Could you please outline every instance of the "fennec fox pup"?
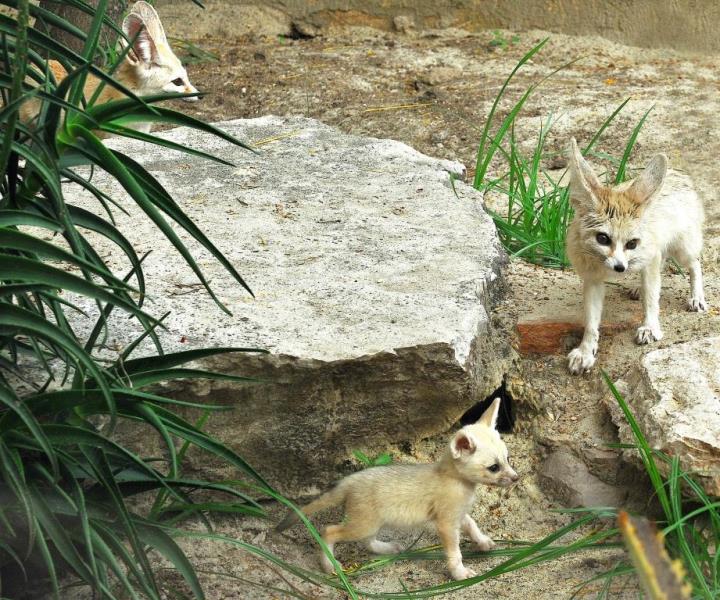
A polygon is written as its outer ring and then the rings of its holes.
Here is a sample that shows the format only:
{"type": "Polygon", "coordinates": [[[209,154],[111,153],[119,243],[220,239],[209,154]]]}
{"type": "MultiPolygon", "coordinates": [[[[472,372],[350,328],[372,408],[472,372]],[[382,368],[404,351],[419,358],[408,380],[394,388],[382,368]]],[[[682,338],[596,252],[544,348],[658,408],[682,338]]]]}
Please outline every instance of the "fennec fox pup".
{"type": "MultiPolygon", "coordinates": [[[[114,77],[127,88],[137,95],[142,96],[166,92],[194,93],[198,90],[190,83],[187,73],[181,62],[172,50],[166,38],[162,24],[154,8],[145,1],[137,1],[132,7],[122,24],[122,29],[129,40],[134,41],[124,60],[117,68],[114,77]]],[[[106,84],[100,93],[96,103],[100,104],[125,97],[122,92],[106,84]]],[[[20,112],[22,121],[29,122],[40,110],[39,100],[32,100],[24,104],[20,112]]],[[[84,90],[87,101],[92,97],[101,81],[90,74],[86,81],[84,90]]],[[[66,78],[67,73],[59,62],[51,60],[47,62],[57,82],[66,78]]],[[[149,131],[150,126],[149,122],[136,125],[136,129],[149,131]]],[[[119,43],[122,48],[127,47],[127,42],[121,38],[119,43]]],[[[194,101],[199,99],[195,96],[183,99],[189,101],[194,101]]]]}
{"type": "Polygon", "coordinates": [[[624,276],[630,273],[640,273],[640,294],[644,310],[644,321],[637,330],[635,339],[638,344],[646,344],[663,338],[659,320],[659,301],[663,260],[668,256],[675,258],[690,273],[690,296],[687,307],[692,311],[707,311],[707,304],[704,296],[700,258],[703,243],[702,232],[704,217],[702,204],[696,193],[681,181],[672,171],[668,172],[666,155],[660,154],[653,157],[645,169],[636,179],[614,186],[603,186],[578,149],[576,141],[572,138],[570,152],[570,198],[575,214],[567,234],[567,254],[574,268],[583,280],[584,308],[584,335],[579,346],[568,354],[568,365],[571,373],[576,374],[589,370],[595,364],[604,294],[604,281],[624,276]]]}
{"type": "MultiPolygon", "coordinates": [[[[444,548],[450,572],[455,579],[464,579],[476,574],[463,565],[459,542],[459,532],[461,528],[481,550],[486,551],[494,547],[494,542],[480,530],[469,514],[477,484],[508,486],[518,480],[518,475],[509,465],[507,448],[496,429],[496,424],[500,402],[498,397],[475,424],[465,426],[453,436],[448,447],[439,461],[428,465],[396,465],[370,468],[353,474],[340,481],[335,488],[301,509],[307,516],[324,509],[345,504],[345,518],[341,524],[327,526],[322,537],[332,554],[335,543],[342,541],[365,541],[371,551],[380,554],[393,554],[402,550],[398,543],[379,541],[375,536],[383,526],[410,527],[431,521],[435,524],[444,548]]],[[[281,532],[299,521],[295,512],[291,512],[275,529],[281,532]]],[[[333,573],[333,565],[325,554],[321,552],[321,560],[324,571],[333,573]]]]}

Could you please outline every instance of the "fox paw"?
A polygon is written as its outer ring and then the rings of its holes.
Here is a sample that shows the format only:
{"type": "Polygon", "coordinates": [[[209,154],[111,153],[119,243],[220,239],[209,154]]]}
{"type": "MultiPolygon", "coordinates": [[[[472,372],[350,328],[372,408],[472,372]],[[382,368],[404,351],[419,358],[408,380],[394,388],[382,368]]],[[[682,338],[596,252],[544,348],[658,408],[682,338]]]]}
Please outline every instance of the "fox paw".
{"type": "Polygon", "coordinates": [[[323,553],[321,553],[320,561],[321,565],[323,571],[328,574],[332,574],[335,572],[335,568],[333,564],[327,556],[323,553]]]}
{"type": "Polygon", "coordinates": [[[570,372],[575,375],[585,372],[592,368],[595,362],[595,355],[596,351],[590,352],[584,350],[578,347],[572,350],[568,355],[568,368],[570,372]]]}
{"type": "Polygon", "coordinates": [[[635,287],[637,288],[632,288],[628,290],[628,297],[633,300],[638,301],[636,300],[640,300],[641,296],[640,288],[635,287]]]}
{"type": "Polygon", "coordinates": [[[369,545],[369,548],[373,553],[378,554],[397,554],[403,551],[403,547],[401,543],[395,542],[389,542],[377,540],[372,540],[369,545]]]}
{"type": "Polygon", "coordinates": [[[452,577],[456,580],[461,580],[476,576],[476,571],[461,565],[452,569],[451,572],[452,577]]]}
{"type": "Polygon", "coordinates": [[[688,310],[695,312],[703,312],[707,311],[708,307],[704,297],[700,296],[701,297],[691,297],[688,301],[688,310]]]}
{"type": "Polygon", "coordinates": [[[487,551],[491,550],[496,547],[496,543],[487,535],[482,534],[476,537],[473,541],[477,546],[480,551],[487,551]]]}
{"type": "Polygon", "coordinates": [[[659,326],[655,326],[643,325],[637,329],[635,340],[637,344],[642,345],[661,340],[663,337],[663,333],[659,326]]]}

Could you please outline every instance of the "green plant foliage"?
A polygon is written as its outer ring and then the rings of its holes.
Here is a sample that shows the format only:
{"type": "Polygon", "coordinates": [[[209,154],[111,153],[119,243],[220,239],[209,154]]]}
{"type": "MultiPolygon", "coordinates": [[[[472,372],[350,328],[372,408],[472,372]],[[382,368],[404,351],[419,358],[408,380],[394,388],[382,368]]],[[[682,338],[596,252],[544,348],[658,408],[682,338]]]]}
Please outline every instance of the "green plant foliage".
{"type": "Polygon", "coordinates": [[[365,467],[383,466],[391,464],[393,459],[391,454],[386,452],[378,455],[372,458],[368,456],[360,450],[356,450],[352,453],[358,461],[365,467]]]}
{"type": "Polygon", "coordinates": [[[189,447],[211,454],[237,469],[238,476],[254,482],[257,490],[272,490],[259,474],[238,455],[175,412],[176,407],[194,407],[207,412],[224,409],[158,396],[152,386],[161,381],[190,378],[212,378],[245,383],[247,379],[185,367],[187,363],[220,353],[261,350],[236,348],[201,349],[165,354],[161,343],[163,320],[143,310],[146,285],[141,258],[114,223],[113,210],[123,210],[119,198],[111,198],[93,185],[90,174],[99,167],[113,176],[193,270],[220,309],[225,311],[178,233],[178,227],[208,251],[251,294],[241,276],[153,176],[129,156],[105,146],[98,136],[105,131],[226,163],[222,159],[127,128],[134,122],[149,121],[193,127],[243,147],[240,141],[207,124],[156,103],[181,94],[139,98],[94,65],[101,24],[117,28],[103,17],[107,0],[100,0],[96,11],[81,0],[67,2],[96,16],[87,34],[25,0],[1,0],[0,4],[18,9],[15,16],[0,15],[2,108],[0,112],[0,537],[0,596],[5,595],[8,580],[28,580],[21,588],[44,580],[57,598],[69,598],[60,581],[67,573],[92,587],[100,598],[164,598],[148,553],[158,552],[182,575],[192,598],[205,597],[194,569],[174,539],[176,522],[190,515],[204,519],[208,511],[264,515],[261,506],[239,485],[187,479],[181,473],[181,462],[189,447]],[[116,440],[113,431],[120,420],[151,427],[164,446],[164,459],[142,457],[116,440]],[[102,349],[116,308],[137,321],[144,333],[114,358],[102,349]],[[29,24],[32,17],[41,17],[84,41],[83,53],[77,55],[29,24]],[[99,105],[83,97],[83,86],[89,74],[126,94],[125,99],[99,105]],[[94,246],[88,232],[104,237],[128,259],[126,273],[112,273],[94,246]],[[99,202],[97,212],[67,203],[62,182],[84,188],[99,202]],[[60,62],[69,74],[62,82],[53,81],[43,55],[60,62]],[[42,107],[31,123],[19,119],[20,107],[34,101],[42,107]],[[156,355],[135,357],[144,340],[153,340],[156,355]],[[140,510],[147,498],[154,499],[152,510],[140,510]]]}
{"type": "Polygon", "coordinates": [[[512,35],[508,38],[499,30],[493,30],[492,33],[493,36],[491,40],[488,45],[492,48],[499,48],[505,50],[511,45],[516,45],[520,41],[520,37],[517,33],[512,35]]]}

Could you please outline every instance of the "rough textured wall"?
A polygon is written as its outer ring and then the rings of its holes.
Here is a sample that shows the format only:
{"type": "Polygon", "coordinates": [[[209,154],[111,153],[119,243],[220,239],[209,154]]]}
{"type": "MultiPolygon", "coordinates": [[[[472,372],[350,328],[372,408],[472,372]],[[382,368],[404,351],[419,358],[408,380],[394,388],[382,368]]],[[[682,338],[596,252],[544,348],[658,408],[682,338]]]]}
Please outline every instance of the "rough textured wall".
{"type": "Polygon", "coordinates": [[[418,28],[457,27],[473,30],[492,28],[525,29],[540,29],[571,34],[598,35],[630,45],[671,48],[707,53],[720,53],[720,37],[715,33],[720,25],[720,3],[716,0],[298,0],[206,0],[207,12],[204,16],[187,0],[157,0],[158,7],[184,13],[184,26],[197,34],[253,30],[263,32],[295,28],[304,34],[333,25],[363,25],[386,29],[413,26],[418,28]]]}

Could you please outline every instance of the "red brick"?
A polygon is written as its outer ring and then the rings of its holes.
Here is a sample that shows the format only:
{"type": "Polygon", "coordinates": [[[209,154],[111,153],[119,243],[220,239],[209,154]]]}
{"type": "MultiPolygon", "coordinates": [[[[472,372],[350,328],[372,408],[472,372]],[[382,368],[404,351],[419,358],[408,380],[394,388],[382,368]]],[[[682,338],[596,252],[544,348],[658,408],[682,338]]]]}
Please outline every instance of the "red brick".
{"type": "MultiPolygon", "coordinates": [[[[518,350],[521,355],[546,354],[563,354],[570,350],[572,336],[579,341],[583,332],[583,325],[576,321],[567,321],[547,319],[519,321],[517,325],[518,339],[518,350]]],[[[628,320],[602,323],[600,328],[601,336],[609,336],[624,331],[636,328],[641,323],[641,314],[629,315],[628,320]]]]}

